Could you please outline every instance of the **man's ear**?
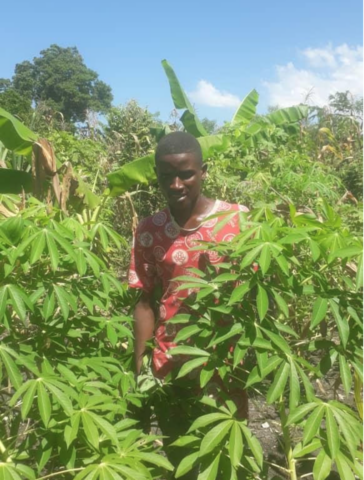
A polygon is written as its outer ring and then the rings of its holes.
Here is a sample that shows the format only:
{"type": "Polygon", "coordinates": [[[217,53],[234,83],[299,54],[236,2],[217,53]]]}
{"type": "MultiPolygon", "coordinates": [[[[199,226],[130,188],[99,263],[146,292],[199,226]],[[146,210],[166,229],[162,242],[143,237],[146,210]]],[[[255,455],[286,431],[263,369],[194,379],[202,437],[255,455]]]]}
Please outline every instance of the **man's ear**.
{"type": "Polygon", "coordinates": [[[207,164],[204,163],[202,166],[202,177],[201,175],[202,180],[206,180],[205,179],[207,175],[207,172],[208,168],[207,164]]]}

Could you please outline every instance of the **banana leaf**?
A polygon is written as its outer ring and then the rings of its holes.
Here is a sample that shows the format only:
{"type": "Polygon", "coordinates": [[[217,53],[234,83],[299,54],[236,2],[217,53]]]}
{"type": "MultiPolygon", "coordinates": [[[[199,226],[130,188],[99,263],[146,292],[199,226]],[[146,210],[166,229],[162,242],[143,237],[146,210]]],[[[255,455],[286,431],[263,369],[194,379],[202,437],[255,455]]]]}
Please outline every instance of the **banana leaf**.
{"type": "Polygon", "coordinates": [[[305,104],[296,106],[280,109],[269,114],[264,117],[272,123],[276,125],[280,125],[288,123],[292,123],[297,122],[307,117],[308,113],[308,108],[305,104]]]}
{"type": "Polygon", "coordinates": [[[20,194],[24,189],[24,192],[28,193],[32,191],[32,178],[31,174],[23,171],[3,168],[0,168],[0,194],[20,194]]]}
{"type": "Polygon", "coordinates": [[[118,170],[107,175],[110,190],[110,194],[112,197],[123,194],[134,186],[140,184],[148,184],[155,180],[156,180],[156,174],[154,168],[154,154],[145,156],[126,164],[118,170]]]}
{"type": "Polygon", "coordinates": [[[36,134],[29,129],[11,114],[0,107],[0,140],[8,150],[10,150],[21,155],[29,155],[32,151],[32,145],[37,139],[36,134]]]}
{"type": "Polygon", "coordinates": [[[180,119],[186,130],[188,132],[197,138],[203,136],[207,136],[208,134],[198,118],[194,109],[183,89],[173,69],[167,61],[163,59],[162,64],[168,79],[170,85],[170,89],[175,108],[178,109],[185,109],[185,111],[180,119]]]}
{"type": "Polygon", "coordinates": [[[232,125],[243,123],[249,123],[256,113],[256,109],[259,99],[259,94],[254,88],[243,100],[238,108],[235,113],[231,121],[232,125]]]}

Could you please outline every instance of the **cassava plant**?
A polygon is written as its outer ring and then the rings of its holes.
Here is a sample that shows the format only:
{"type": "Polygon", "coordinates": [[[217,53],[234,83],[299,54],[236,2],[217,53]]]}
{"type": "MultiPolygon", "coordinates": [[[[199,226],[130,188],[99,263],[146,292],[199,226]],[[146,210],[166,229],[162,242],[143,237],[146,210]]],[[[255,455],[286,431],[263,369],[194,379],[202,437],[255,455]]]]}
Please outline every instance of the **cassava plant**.
{"type": "MultiPolygon", "coordinates": [[[[240,212],[241,233],[230,242],[198,245],[195,249],[213,249],[219,257],[230,259],[204,273],[195,269],[185,276],[177,278],[180,290],[189,289],[189,314],[179,315],[171,320],[179,329],[176,340],[180,345],[169,351],[171,355],[183,356],[184,361],[177,378],[198,373],[202,390],[212,378],[217,388],[213,399],[206,390],[202,402],[215,410],[196,419],[186,434],[176,442],[176,448],[189,446],[191,452],[178,467],[176,477],[180,477],[197,465],[200,469],[199,480],[261,478],[266,471],[267,461],[261,446],[249,427],[249,422],[238,418],[235,404],[223,393],[234,384],[253,394],[262,395],[267,403],[275,407],[281,425],[282,445],[287,465],[274,466],[280,475],[297,480],[300,463],[310,455],[314,460],[312,472],[315,480],[324,480],[335,466],[342,480],[362,478],[361,469],[362,409],[359,395],[356,410],[335,398],[330,398],[315,390],[314,381],[332,374],[348,398],[354,386],[357,391],[362,384],[362,243],[341,225],[341,219],[325,201],[318,216],[300,213],[292,205],[288,216],[276,216],[269,208],[254,210],[249,217],[240,212]]],[[[215,228],[231,220],[232,213],[225,215],[215,228]]]]}
{"type": "Polygon", "coordinates": [[[68,217],[54,206],[51,213],[45,204],[31,197],[24,206],[19,198],[18,207],[10,208],[16,197],[9,197],[5,199],[8,211],[17,215],[0,221],[0,478],[17,480],[41,478],[116,479],[140,480],[158,478],[172,467],[154,445],[155,436],[145,435],[128,412],[140,406],[142,395],[135,390],[135,382],[131,367],[132,349],[132,331],[129,313],[133,299],[108,266],[110,252],[125,245],[124,239],[97,219],[90,217],[87,222],[81,222],[74,216],[68,217]]]}

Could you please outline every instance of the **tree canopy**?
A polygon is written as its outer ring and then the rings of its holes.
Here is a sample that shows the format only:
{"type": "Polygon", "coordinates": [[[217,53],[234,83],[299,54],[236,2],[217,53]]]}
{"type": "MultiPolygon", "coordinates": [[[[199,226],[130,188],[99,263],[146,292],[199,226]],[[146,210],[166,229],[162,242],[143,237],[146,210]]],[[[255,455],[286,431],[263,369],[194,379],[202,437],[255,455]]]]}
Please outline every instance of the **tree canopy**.
{"type": "MultiPolygon", "coordinates": [[[[76,47],[63,48],[54,44],[40,52],[40,56],[34,58],[33,62],[25,61],[16,65],[14,75],[11,81],[4,79],[0,79],[2,90],[0,94],[0,105],[9,109],[9,90],[18,100],[20,96],[27,102],[37,105],[43,103],[55,111],[61,112],[65,120],[69,122],[81,122],[85,120],[87,110],[104,113],[110,108],[113,97],[110,86],[98,79],[98,74],[86,66],[82,57],[76,47]]],[[[18,108],[14,105],[13,114],[19,114],[18,108]]]]}

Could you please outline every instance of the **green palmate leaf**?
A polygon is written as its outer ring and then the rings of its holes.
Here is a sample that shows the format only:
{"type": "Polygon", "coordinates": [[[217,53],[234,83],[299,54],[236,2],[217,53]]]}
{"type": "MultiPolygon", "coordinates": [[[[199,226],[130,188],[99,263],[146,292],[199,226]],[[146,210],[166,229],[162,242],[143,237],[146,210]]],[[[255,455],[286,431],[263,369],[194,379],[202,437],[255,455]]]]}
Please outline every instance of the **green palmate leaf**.
{"type": "Polygon", "coordinates": [[[338,452],[337,457],[336,455],[335,462],[341,479],[350,480],[355,480],[355,477],[350,467],[346,458],[343,454],[342,452],[338,452]]]}
{"type": "Polygon", "coordinates": [[[349,337],[350,331],[349,325],[347,321],[341,317],[338,304],[333,300],[329,298],[329,302],[331,310],[335,319],[339,334],[341,342],[342,342],[344,348],[346,348],[347,342],[349,337]]]}
{"type": "Polygon", "coordinates": [[[82,412],[81,417],[82,415],[82,424],[84,429],[85,435],[87,439],[91,444],[94,448],[98,449],[99,445],[99,436],[97,428],[92,418],[89,414],[89,412],[82,412]]]}
{"type": "Polygon", "coordinates": [[[229,300],[228,305],[231,305],[242,300],[245,295],[250,291],[251,287],[250,283],[248,282],[247,282],[235,288],[234,289],[229,300]]]}
{"type": "Polygon", "coordinates": [[[318,243],[311,239],[309,239],[310,250],[311,250],[313,260],[316,261],[320,257],[321,253],[318,243]]]}
{"type": "Polygon", "coordinates": [[[267,399],[268,405],[272,403],[280,397],[283,393],[286,385],[290,370],[290,366],[288,362],[284,362],[280,367],[278,371],[275,376],[274,380],[267,393],[267,399]]]}
{"type": "Polygon", "coordinates": [[[231,463],[234,468],[237,468],[241,460],[243,453],[243,442],[241,430],[237,422],[235,422],[232,428],[230,433],[229,448],[229,452],[231,463]]]}
{"type": "Polygon", "coordinates": [[[358,262],[356,278],[356,289],[359,290],[363,285],[363,255],[360,255],[358,262]]]}
{"type": "Polygon", "coordinates": [[[50,419],[51,413],[51,404],[48,393],[47,393],[42,381],[38,381],[37,395],[38,405],[39,412],[44,425],[45,425],[46,428],[48,424],[50,419]]]}
{"type": "Polygon", "coordinates": [[[23,398],[23,402],[22,404],[21,411],[22,419],[24,420],[27,416],[32,405],[34,398],[35,393],[37,389],[37,382],[36,380],[33,380],[29,381],[27,390],[23,398]]]}
{"type": "Polygon", "coordinates": [[[195,420],[191,426],[188,431],[188,433],[190,433],[196,430],[198,430],[204,427],[220,420],[225,420],[230,419],[230,416],[226,414],[222,413],[210,413],[212,414],[207,414],[200,417],[195,420]]]}
{"type": "Polygon", "coordinates": [[[335,258],[339,258],[343,259],[350,258],[354,256],[358,256],[362,254],[363,250],[364,249],[360,246],[351,246],[349,247],[337,250],[330,255],[327,263],[331,263],[335,258]]]}
{"type": "Polygon", "coordinates": [[[231,420],[227,420],[220,423],[210,430],[203,438],[200,448],[200,456],[206,455],[206,454],[211,452],[215,447],[221,443],[228,433],[234,422],[231,420]]]}
{"type": "Polygon", "coordinates": [[[258,313],[260,320],[264,319],[268,310],[269,305],[268,296],[266,290],[260,285],[258,285],[258,294],[256,300],[256,302],[258,313]]]}
{"type": "Polygon", "coordinates": [[[177,77],[174,71],[167,61],[163,59],[162,64],[169,82],[172,98],[176,109],[186,109],[182,116],[180,120],[183,124],[186,130],[191,134],[196,137],[206,136],[208,134],[199,120],[193,108],[181,86],[177,77]]]}
{"type": "Polygon", "coordinates": [[[351,388],[352,382],[352,378],[349,365],[348,364],[346,359],[343,355],[339,355],[340,377],[342,381],[345,392],[347,396],[349,395],[351,388]]]}
{"type": "Polygon", "coordinates": [[[263,246],[259,259],[259,264],[261,268],[263,275],[265,275],[269,268],[271,261],[271,255],[270,246],[266,244],[266,245],[263,246]]]}
{"type": "Polygon", "coordinates": [[[179,478],[183,476],[192,470],[192,469],[196,464],[199,457],[199,452],[195,452],[185,457],[179,464],[175,474],[175,479],[179,478]]]}
{"type": "Polygon", "coordinates": [[[176,343],[183,341],[190,338],[194,335],[202,330],[198,325],[190,325],[180,330],[177,334],[175,340],[176,343]]]}
{"type": "Polygon", "coordinates": [[[9,378],[12,385],[17,389],[21,388],[22,382],[22,377],[20,372],[14,361],[12,359],[8,351],[12,352],[11,350],[4,346],[0,344],[0,357],[4,365],[9,378]]]}
{"type": "Polygon", "coordinates": [[[107,338],[108,338],[112,346],[114,346],[116,345],[118,340],[118,336],[113,326],[109,323],[107,323],[106,330],[107,334],[107,338]]]}
{"type": "Polygon", "coordinates": [[[237,280],[239,276],[238,274],[224,273],[219,275],[215,278],[214,279],[214,283],[223,283],[237,280]]]}
{"type": "Polygon", "coordinates": [[[25,301],[27,301],[28,306],[31,306],[30,300],[27,297],[22,290],[14,285],[8,285],[8,290],[10,298],[11,298],[13,307],[20,319],[24,322],[25,322],[26,316],[26,310],[25,301]]]}
{"type": "Polygon", "coordinates": [[[200,373],[200,387],[203,388],[206,386],[213,376],[215,372],[215,367],[212,365],[207,365],[207,367],[202,369],[200,373]]]}
{"type": "Polygon", "coordinates": [[[276,302],[278,306],[285,316],[287,319],[289,316],[289,311],[288,306],[286,302],[280,294],[279,294],[274,290],[272,290],[276,302]]]}
{"type": "MultiPolygon", "coordinates": [[[[208,344],[207,348],[209,348],[214,345],[217,345],[227,340],[228,339],[233,337],[237,335],[243,331],[243,325],[239,323],[235,323],[237,324],[233,324],[231,328],[225,333],[221,334],[223,335],[219,335],[220,332],[218,332],[217,336],[213,338],[209,344],[208,344]]],[[[226,332],[226,329],[222,330],[226,332]]]]}
{"type": "Polygon", "coordinates": [[[207,352],[201,349],[195,347],[185,346],[178,346],[180,347],[175,347],[167,352],[171,355],[182,355],[201,356],[207,356],[211,355],[207,352]]]}
{"type": "Polygon", "coordinates": [[[300,458],[305,456],[314,451],[319,449],[321,446],[321,440],[317,438],[316,438],[309,444],[305,446],[303,446],[302,441],[298,443],[293,450],[293,457],[296,458],[300,458]]]}
{"type": "Polygon", "coordinates": [[[0,289],[0,322],[1,322],[6,310],[8,294],[8,290],[6,285],[1,288],[0,289]]]}
{"type": "Polygon", "coordinates": [[[311,410],[315,409],[318,405],[318,403],[314,402],[310,402],[299,407],[292,412],[291,412],[287,418],[286,426],[288,426],[292,424],[295,424],[302,420],[311,410]]]}
{"type": "Polygon", "coordinates": [[[290,384],[289,403],[289,407],[290,411],[293,411],[297,406],[300,399],[300,384],[299,379],[295,365],[295,364],[290,358],[290,384]]]}
{"type": "Polygon", "coordinates": [[[72,404],[70,400],[66,394],[64,393],[58,388],[51,383],[44,381],[45,385],[46,385],[48,390],[52,393],[56,402],[60,404],[67,415],[70,416],[73,414],[73,409],[72,404]]]}
{"type": "Polygon", "coordinates": [[[261,329],[277,347],[283,352],[287,354],[291,354],[291,350],[288,344],[284,339],[283,337],[272,332],[267,329],[261,327],[261,329]]]}
{"type": "Polygon", "coordinates": [[[46,237],[44,231],[41,231],[37,236],[35,240],[32,242],[32,246],[30,256],[29,258],[30,264],[34,264],[35,262],[39,260],[45,248],[46,241],[46,237]]]}
{"type": "Polygon", "coordinates": [[[218,453],[212,462],[204,471],[199,474],[198,479],[199,480],[214,480],[217,478],[218,470],[221,454],[222,453],[218,453]]]}
{"type": "Polygon", "coordinates": [[[62,287],[55,285],[53,287],[61,310],[65,321],[68,319],[70,310],[69,307],[69,297],[67,293],[62,287]]]}
{"type": "Polygon", "coordinates": [[[68,448],[77,437],[78,433],[81,416],[81,413],[77,413],[71,417],[71,425],[67,425],[65,429],[64,434],[65,440],[68,448]]]}
{"type": "Polygon", "coordinates": [[[275,370],[281,364],[282,360],[280,357],[276,356],[271,356],[273,357],[269,357],[267,365],[263,368],[262,375],[261,374],[258,368],[259,367],[254,367],[250,374],[249,375],[247,380],[246,387],[248,387],[262,380],[270,373],[275,370]]]}
{"type": "Polygon", "coordinates": [[[314,464],[313,471],[314,480],[325,480],[329,475],[331,471],[332,460],[331,459],[326,453],[324,449],[322,449],[316,459],[314,464]]]}
{"type": "Polygon", "coordinates": [[[231,121],[231,124],[234,125],[242,123],[249,123],[256,113],[256,109],[259,99],[259,95],[257,91],[253,89],[243,100],[234,115],[231,121]]]}
{"type": "Polygon", "coordinates": [[[236,346],[235,344],[233,359],[233,368],[235,369],[237,366],[243,359],[247,351],[247,348],[242,348],[237,344],[236,346]]]}
{"type": "Polygon", "coordinates": [[[359,318],[358,314],[357,313],[352,307],[348,307],[347,310],[348,314],[351,316],[361,329],[363,328],[363,320],[359,318]]]}
{"type": "Polygon", "coordinates": [[[259,253],[262,249],[264,245],[265,244],[261,244],[254,248],[246,255],[241,263],[241,269],[243,269],[248,266],[250,267],[253,262],[258,255],[259,253]]]}
{"type": "Polygon", "coordinates": [[[283,255],[279,255],[281,256],[276,257],[276,260],[283,273],[288,276],[290,275],[289,266],[289,264],[285,257],[283,255]]]}
{"type": "Polygon", "coordinates": [[[164,457],[155,453],[143,452],[133,453],[133,458],[138,458],[146,462],[163,468],[170,471],[173,471],[174,469],[173,465],[164,457]]]}
{"type": "Polygon", "coordinates": [[[310,442],[314,436],[316,436],[320,428],[322,419],[325,412],[325,405],[318,405],[308,418],[305,425],[304,429],[303,438],[303,444],[304,446],[310,442]]]}
{"type": "Polygon", "coordinates": [[[80,276],[82,276],[86,273],[87,269],[87,265],[85,257],[83,253],[83,251],[80,247],[80,249],[75,250],[75,257],[77,269],[80,276]]]}
{"type": "Polygon", "coordinates": [[[307,400],[310,402],[314,401],[315,397],[315,395],[313,387],[311,382],[303,370],[300,366],[296,364],[297,369],[302,381],[305,391],[307,400]]]}
{"type": "Polygon", "coordinates": [[[107,421],[103,418],[90,411],[89,410],[88,414],[92,419],[95,424],[109,439],[113,441],[116,446],[118,443],[116,432],[113,426],[107,421]]]}
{"type": "Polygon", "coordinates": [[[328,444],[332,459],[335,459],[338,452],[340,448],[340,439],[338,427],[333,415],[331,408],[328,406],[326,406],[326,428],[328,444]]]}
{"type": "Polygon", "coordinates": [[[45,320],[48,320],[53,314],[55,307],[55,296],[53,291],[50,295],[46,295],[43,305],[43,316],[45,320]]]}
{"type": "Polygon", "coordinates": [[[197,436],[191,435],[188,435],[180,437],[178,439],[171,444],[171,446],[182,447],[189,445],[190,445],[199,441],[199,439],[197,436]]]}
{"type": "Polygon", "coordinates": [[[262,467],[263,463],[263,451],[261,446],[259,442],[256,437],[253,436],[249,428],[247,427],[242,423],[239,423],[240,426],[249,446],[249,447],[253,454],[255,459],[260,467],[262,467]]]}
{"type": "Polygon", "coordinates": [[[310,327],[311,329],[317,326],[325,317],[327,312],[328,306],[328,302],[326,298],[324,298],[318,297],[315,302],[313,306],[313,313],[312,315],[310,327]]]}
{"type": "Polygon", "coordinates": [[[202,365],[207,362],[209,358],[207,357],[200,357],[189,361],[183,364],[178,374],[177,378],[181,378],[202,365]]]}
{"type": "Polygon", "coordinates": [[[342,413],[342,412],[335,408],[333,411],[335,418],[346,441],[346,445],[354,461],[357,455],[357,450],[360,444],[361,439],[359,434],[358,436],[351,426],[350,422],[348,422],[346,417],[342,413]]]}

